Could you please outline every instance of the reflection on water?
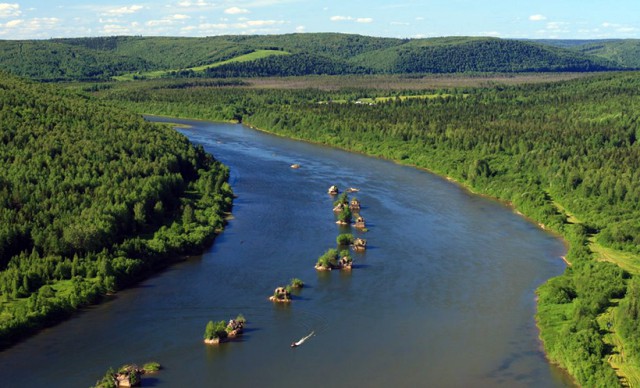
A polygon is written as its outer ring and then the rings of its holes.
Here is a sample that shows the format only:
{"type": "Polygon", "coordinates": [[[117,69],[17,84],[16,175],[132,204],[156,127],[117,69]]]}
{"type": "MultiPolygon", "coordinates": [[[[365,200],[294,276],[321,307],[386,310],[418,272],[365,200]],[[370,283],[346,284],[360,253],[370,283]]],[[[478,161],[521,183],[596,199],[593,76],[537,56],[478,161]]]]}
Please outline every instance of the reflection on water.
{"type": "Polygon", "coordinates": [[[535,311],[534,290],[543,281],[562,272],[563,244],[496,202],[473,195],[431,174],[379,160],[263,134],[238,125],[191,122],[192,128],[180,130],[232,168],[231,182],[235,192],[234,218],[208,251],[174,267],[132,289],[119,293],[114,301],[97,306],[0,354],[0,376],[18,386],[90,386],[109,366],[155,360],[167,367],[149,383],[159,386],[209,386],[213,385],[260,386],[436,386],[440,387],[483,386],[569,386],[567,377],[547,363],[541,350],[533,317],[535,311]],[[364,234],[371,247],[364,254],[355,254],[353,272],[317,273],[313,267],[318,256],[334,245],[339,229],[333,220],[332,199],[325,193],[330,184],[362,189],[353,195],[361,200],[370,231],[364,234]],[[202,335],[207,321],[233,318],[239,313],[246,315],[248,332],[241,340],[213,347],[202,345],[202,335]],[[266,300],[276,286],[288,283],[292,277],[302,278],[308,286],[295,295],[292,305],[275,305],[266,300]],[[300,347],[292,350],[288,345],[312,331],[317,334],[300,347]],[[301,169],[289,168],[299,162],[301,169]]]}

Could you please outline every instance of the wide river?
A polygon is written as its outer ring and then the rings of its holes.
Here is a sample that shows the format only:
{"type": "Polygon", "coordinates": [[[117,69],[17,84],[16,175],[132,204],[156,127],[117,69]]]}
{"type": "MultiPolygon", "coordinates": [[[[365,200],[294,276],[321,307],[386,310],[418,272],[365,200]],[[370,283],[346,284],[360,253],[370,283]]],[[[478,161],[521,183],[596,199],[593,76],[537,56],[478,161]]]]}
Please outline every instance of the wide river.
{"type": "Polygon", "coordinates": [[[564,271],[562,242],[496,201],[474,195],[438,176],[378,159],[272,136],[239,125],[173,120],[191,126],[180,131],[231,167],[231,184],[237,196],[229,226],[203,254],[176,265],[135,287],[118,293],[113,300],[92,308],[1,353],[0,378],[11,387],[90,387],[111,366],[156,360],[165,367],[159,374],[143,380],[145,385],[176,387],[416,387],[555,387],[572,385],[569,378],[545,360],[534,321],[536,286],[564,271]],[[369,231],[363,235],[370,245],[365,254],[354,254],[354,269],[349,273],[337,271],[318,273],[314,268],[317,257],[334,246],[337,234],[350,230],[336,226],[328,186],[357,187],[369,231]],[[249,322],[243,339],[218,346],[205,346],[201,339],[208,320],[228,320],[241,312],[249,322]],[[275,305],[267,300],[277,286],[286,284],[295,276],[307,284],[289,305],[275,305]],[[289,345],[312,331],[316,334],[296,349],[289,345]],[[298,169],[289,168],[294,162],[302,166],[298,169]]]}

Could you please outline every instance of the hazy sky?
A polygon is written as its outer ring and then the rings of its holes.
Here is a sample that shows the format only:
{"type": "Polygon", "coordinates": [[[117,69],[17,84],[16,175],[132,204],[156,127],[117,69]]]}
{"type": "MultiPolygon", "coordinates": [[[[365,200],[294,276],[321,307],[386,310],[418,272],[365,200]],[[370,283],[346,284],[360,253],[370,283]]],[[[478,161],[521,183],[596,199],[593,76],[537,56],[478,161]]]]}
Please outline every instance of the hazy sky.
{"type": "Polygon", "coordinates": [[[118,35],[173,36],[206,36],[230,34],[276,34],[300,32],[338,32],[377,36],[406,38],[460,35],[471,36],[493,36],[507,38],[640,38],[640,0],[424,0],[368,1],[271,0],[236,1],[212,0],[101,1],[97,0],[74,1],[64,0],[19,0],[15,2],[0,3],[0,39],[18,39],[118,35]]]}

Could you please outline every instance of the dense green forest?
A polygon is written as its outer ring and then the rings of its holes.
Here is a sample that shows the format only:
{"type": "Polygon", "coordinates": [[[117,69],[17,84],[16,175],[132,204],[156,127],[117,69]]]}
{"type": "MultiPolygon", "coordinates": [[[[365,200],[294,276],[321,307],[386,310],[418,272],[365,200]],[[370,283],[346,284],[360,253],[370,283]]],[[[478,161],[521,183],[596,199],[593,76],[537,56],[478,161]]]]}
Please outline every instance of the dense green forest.
{"type": "Polygon", "coordinates": [[[569,44],[564,41],[530,41],[477,37],[459,37],[416,39],[396,39],[332,33],[237,36],[218,36],[202,38],[158,37],[136,37],[128,36],[18,41],[8,40],[0,41],[0,67],[17,75],[45,81],[106,80],[118,75],[160,71],[173,72],[173,76],[242,76],[336,74],[364,74],[503,72],[595,71],[640,68],[637,60],[638,44],[634,41],[587,41],[581,44],[569,44]],[[258,59],[246,62],[229,64],[212,69],[208,73],[183,71],[190,68],[215,64],[260,50],[274,50],[286,52],[294,55],[258,59]]]}
{"type": "Polygon", "coordinates": [[[624,354],[625,371],[639,371],[640,357],[638,330],[640,307],[637,279],[640,269],[637,259],[624,262],[593,252],[597,247],[636,256],[640,251],[640,79],[637,73],[613,73],[592,77],[555,83],[416,91],[410,92],[423,98],[402,99],[407,92],[369,89],[345,89],[333,92],[308,89],[296,90],[253,90],[245,88],[196,88],[168,89],[165,83],[151,82],[113,88],[95,93],[98,97],[142,112],[217,120],[241,120],[245,123],[280,135],[322,143],[426,168],[454,178],[476,191],[493,196],[511,204],[546,228],[562,234],[571,246],[567,259],[571,264],[562,276],[551,280],[538,289],[539,302],[537,319],[548,357],[565,368],[584,386],[617,386],[621,383],[608,361],[614,354],[624,354]],[[371,104],[354,103],[359,99],[379,97],[386,94],[397,97],[371,104]],[[616,348],[607,340],[613,335],[623,343],[616,348]]]}
{"type": "Polygon", "coordinates": [[[636,39],[611,39],[609,40],[541,40],[535,41],[543,44],[566,48],[578,52],[591,56],[595,56],[612,61],[626,68],[640,68],[640,40],[636,39]]]}
{"type": "Polygon", "coordinates": [[[25,82],[0,73],[0,121],[2,125],[0,159],[0,348],[10,345],[22,336],[65,317],[78,308],[96,301],[105,295],[131,283],[186,254],[197,252],[223,227],[224,212],[231,210],[231,191],[227,182],[228,170],[200,147],[193,147],[185,137],[167,127],[146,123],[137,115],[92,101],[71,92],[63,92],[48,86],[25,82]]]}
{"type": "Polygon", "coordinates": [[[360,55],[352,59],[351,63],[369,67],[378,72],[391,73],[454,73],[477,72],[519,72],[532,71],[537,72],[560,71],[596,71],[617,69],[623,67],[613,62],[596,57],[591,57],[572,51],[531,42],[490,38],[441,38],[435,39],[414,40],[401,45],[360,55]]]}

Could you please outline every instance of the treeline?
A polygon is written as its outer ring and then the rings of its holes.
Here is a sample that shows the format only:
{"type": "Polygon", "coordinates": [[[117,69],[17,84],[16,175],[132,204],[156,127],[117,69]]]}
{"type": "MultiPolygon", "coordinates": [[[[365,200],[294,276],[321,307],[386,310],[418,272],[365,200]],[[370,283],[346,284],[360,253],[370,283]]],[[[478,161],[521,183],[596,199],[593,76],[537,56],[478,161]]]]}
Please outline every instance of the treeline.
{"type": "Polygon", "coordinates": [[[228,170],[200,147],[193,147],[185,137],[168,128],[144,122],[139,116],[89,101],[85,98],[45,86],[26,83],[1,73],[0,78],[0,120],[3,126],[0,138],[0,274],[0,348],[9,345],[21,336],[64,317],[79,307],[97,301],[103,294],[115,291],[185,254],[197,252],[223,227],[225,213],[231,207],[231,191],[227,182],[228,170]]]}
{"type": "Polygon", "coordinates": [[[307,90],[286,90],[192,89],[173,93],[113,90],[104,93],[102,97],[126,100],[129,107],[142,111],[218,120],[237,119],[249,124],[284,136],[308,140],[387,158],[430,169],[464,183],[475,190],[504,200],[549,229],[562,233],[572,246],[566,260],[572,263],[562,276],[551,280],[539,289],[539,311],[537,317],[545,347],[551,360],[568,369],[582,386],[614,386],[620,383],[606,360],[612,349],[603,342],[604,335],[612,329],[624,339],[624,351],[631,364],[640,365],[637,331],[637,285],[627,288],[630,275],[613,264],[595,260],[589,248],[589,239],[593,234],[600,244],[627,252],[640,253],[640,82],[638,74],[620,73],[558,83],[477,89],[460,89],[422,92],[430,98],[403,100],[399,97],[375,105],[346,103],[357,98],[378,96],[383,92],[367,90],[346,90],[334,92],[307,90]],[[598,318],[614,305],[613,299],[621,300],[616,321],[599,323],[598,318]],[[570,223],[557,204],[561,204],[583,222],[570,223]]]}

